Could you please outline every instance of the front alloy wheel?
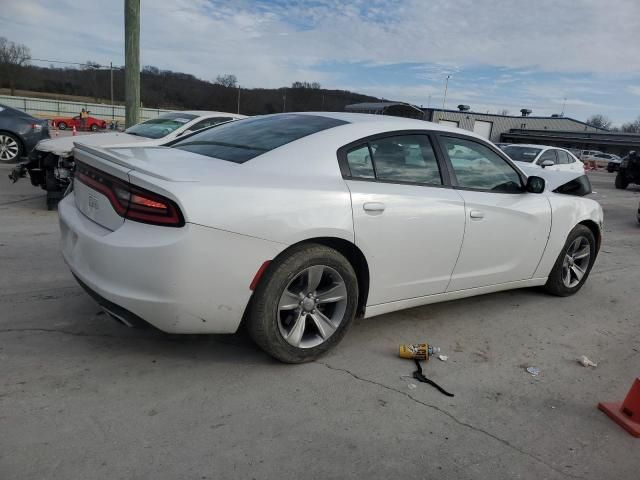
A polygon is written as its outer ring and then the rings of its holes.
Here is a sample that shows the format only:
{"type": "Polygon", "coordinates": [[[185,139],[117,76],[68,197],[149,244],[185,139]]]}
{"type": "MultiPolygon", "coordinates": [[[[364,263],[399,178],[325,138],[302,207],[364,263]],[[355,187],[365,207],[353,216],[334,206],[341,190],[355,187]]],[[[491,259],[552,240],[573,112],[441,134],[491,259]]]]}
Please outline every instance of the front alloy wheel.
{"type": "Polygon", "coordinates": [[[562,270],[562,278],[564,286],[568,288],[573,288],[578,285],[586,273],[590,264],[591,252],[591,247],[588,239],[583,236],[578,236],[571,244],[567,250],[564,258],[562,270]]]}
{"type": "Polygon", "coordinates": [[[545,287],[546,291],[554,295],[561,296],[568,296],[577,292],[583,285],[587,279],[596,257],[597,251],[595,236],[587,226],[579,224],[569,234],[564,246],[557,259],[555,264],[548,277],[545,287]]]}
{"type": "Polygon", "coordinates": [[[20,155],[21,151],[21,147],[16,138],[9,134],[4,133],[0,133],[0,161],[5,162],[12,162],[18,159],[20,155]]]}

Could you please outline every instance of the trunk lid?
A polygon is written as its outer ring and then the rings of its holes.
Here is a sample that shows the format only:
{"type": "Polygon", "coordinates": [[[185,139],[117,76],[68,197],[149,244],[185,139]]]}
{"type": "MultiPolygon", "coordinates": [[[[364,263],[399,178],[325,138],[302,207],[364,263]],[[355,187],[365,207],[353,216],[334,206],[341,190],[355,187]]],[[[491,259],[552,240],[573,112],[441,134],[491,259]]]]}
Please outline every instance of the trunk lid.
{"type": "Polygon", "coordinates": [[[74,181],[75,202],[78,209],[91,220],[112,231],[120,227],[126,219],[114,209],[112,193],[103,184],[127,184],[132,187],[138,187],[166,198],[178,206],[182,210],[179,199],[181,192],[194,193],[189,185],[201,182],[226,182],[234,173],[238,175],[238,164],[208,157],[177,149],[165,147],[154,147],[98,148],[76,142],[73,154],[76,160],[76,177],[74,181]],[[97,170],[97,183],[88,178],[95,175],[97,170]]]}

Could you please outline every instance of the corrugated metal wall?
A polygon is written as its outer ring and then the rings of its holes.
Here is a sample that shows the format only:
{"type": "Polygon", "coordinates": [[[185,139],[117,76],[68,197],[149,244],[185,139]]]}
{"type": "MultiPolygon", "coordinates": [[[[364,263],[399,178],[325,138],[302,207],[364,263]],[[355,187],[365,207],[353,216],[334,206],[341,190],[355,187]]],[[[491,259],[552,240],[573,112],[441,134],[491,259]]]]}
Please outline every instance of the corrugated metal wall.
{"type": "Polygon", "coordinates": [[[602,130],[589,126],[583,123],[567,117],[560,118],[546,117],[527,117],[505,116],[468,112],[431,110],[427,110],[427,118],[435,122],[439,120],[444,120],[458,122],[459,127],[473,132],[475,120],[478,120],[492,123],[490,140],[494,142],[499,142],[502,133],[507,133],[511,129],[553,130],[560,131],[569,131],[602,132],[602,130]]]}

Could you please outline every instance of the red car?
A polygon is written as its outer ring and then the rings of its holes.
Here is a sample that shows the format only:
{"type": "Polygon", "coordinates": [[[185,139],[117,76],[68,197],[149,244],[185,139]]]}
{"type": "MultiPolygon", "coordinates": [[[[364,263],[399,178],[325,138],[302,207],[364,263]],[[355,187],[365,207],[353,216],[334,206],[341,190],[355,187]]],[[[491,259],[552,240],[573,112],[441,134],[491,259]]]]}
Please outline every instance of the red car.
{"type": "Polygon", "coordinates": [[[106,121],[90,116],[86,118],[86,124],[83,129],[80,114],[73,117],[59,117],[52,119],[53,125],[62,130],[71,129],[74,125],[77,130],[87,130],[96,131],[99,129],[106,129],[106,121]]]}

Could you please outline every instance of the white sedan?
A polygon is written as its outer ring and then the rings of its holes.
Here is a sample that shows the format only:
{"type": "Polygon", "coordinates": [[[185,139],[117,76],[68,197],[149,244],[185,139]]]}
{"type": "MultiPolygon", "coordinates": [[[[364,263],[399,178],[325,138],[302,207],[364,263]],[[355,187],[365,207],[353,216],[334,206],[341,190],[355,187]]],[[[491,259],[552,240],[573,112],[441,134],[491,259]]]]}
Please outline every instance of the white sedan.
{"type": "Polygon", "coordinates": [[[501,148],[510,158],[526,167],[545,168],[554,171],[572,171],[580,173],[584,173],[584,164],[576,157],[570,151],[560,148],[541,145],[527,144],[512,144],[501,148]]]}
{"type": "Polygon", "coordinates": [[[339,342],[356,315],[369,317],[411,307],[521,287],[543,286],[551,294],[566,296],[576,293],[587,279],[601,243],[603,212],[598,202],[579,196],[591,189],[586,177],[556,172],[555,180],[563,176],[563,185],[525,174],[495,146],[473,133],[422,121],[373,115],[316,112],[269,115],[229,123],[189,137],[169,147],[100,149],[79,144],[76,148],[77,167],[73,188],[59,205],[63,257],[80,283],[112,316],[129,325],[148,323],[170,333],[233,333],[244,320],[254,341],[268,353],[285,362],[309,362],[339,342]]]}
{"type": "MultiPolygon", "coordinates": [[[[155,118],[133,125],[122,132],[97,133],[82,136],[82,144],[103,147],[116,145],[129,146],[135,145],[142,146],[150,146],[161,145],[182,136],[220,123],[247,118],[243,115],[224,112],[208,111],[185,111],[165,113],[155,118]]],[[[43,140],[38,143],[34,150],[41,153],[52,153],[63,158],[71,157],[74,143],[78,137],[62,137],[43,140]]]]}

